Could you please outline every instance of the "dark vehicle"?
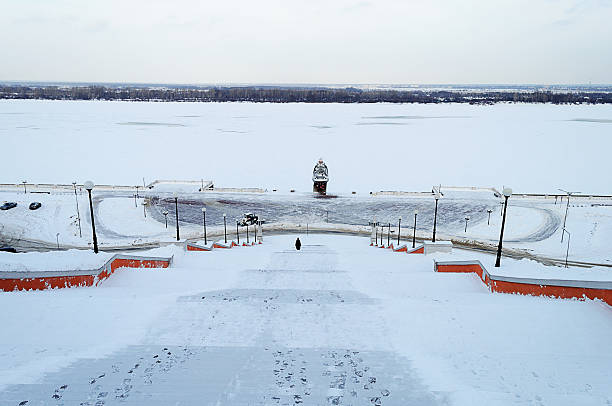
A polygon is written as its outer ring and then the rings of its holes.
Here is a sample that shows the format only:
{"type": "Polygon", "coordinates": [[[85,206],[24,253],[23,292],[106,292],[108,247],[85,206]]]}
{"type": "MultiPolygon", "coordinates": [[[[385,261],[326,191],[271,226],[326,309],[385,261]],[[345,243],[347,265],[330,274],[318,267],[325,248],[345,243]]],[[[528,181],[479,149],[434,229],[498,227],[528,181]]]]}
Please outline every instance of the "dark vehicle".
{"type": "Polygon", "coordinates": [[[39,202],[33,202],[29,205],[29,209],[32,210],[36,210],[41,207],[41,203],[39,202]]]}
{"type": "Polygon", "coordinates": [[[258,221],[258,216],[257,216],[252,213],[245,213],[239,223],[240,226],[252,225],[257,223],[258,221]]]}
{"type": "Polygon", "coordinates": [[[0,210],[8,210],[13,208],[17,206],[17,203],[13,202],[5,202],[1,207],[0,205],[0,210]]]}
{"type": "Polygon", "coordinates": [[[8,246],[4,246],[0,247],[0,252],[4,252],[17,253],[16,249],[12,247],[8,246]]]}

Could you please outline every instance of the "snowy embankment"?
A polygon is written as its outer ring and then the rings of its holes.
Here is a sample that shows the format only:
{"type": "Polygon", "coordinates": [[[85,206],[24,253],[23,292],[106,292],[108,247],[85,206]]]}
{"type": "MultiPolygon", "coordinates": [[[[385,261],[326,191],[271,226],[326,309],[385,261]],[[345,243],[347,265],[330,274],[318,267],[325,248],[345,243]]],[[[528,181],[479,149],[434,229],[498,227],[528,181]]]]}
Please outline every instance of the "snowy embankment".
{"type": "MultiPolygon", "coordinates": [[[[221,403],[246,399],[264,404],[275,397],[294,400],[294,395],[317,404],[339,396],[351,400],[351,389],[359,401],[379,396],[388,404],[403,404],[418,397],[418,404],[490,405],[597,405],[612,401],[608,370],[612,360],[610,308],[594,301],[561,300],[513,295],[491,294],[475,275],[434,273],[431,256],[401,254],[368,246],[369,238],[299,233],[303,246],[299,253],[292,247],[297,235],[265,236],[263,246],[195,253],[174,246],[174,267],[167,269],[119,270],[99,287],[0,294],[0,307],[7,310],[0,315],[4,333],[0,337],[0,399],[25,400],[51,399],[54,389],[66,384],[64,398],[82,401],[99,393],[124,393],[123,380],[130,377],[130,400],[140,400],[139,394],[155,393],[185,400],[204,399],[221,403]],[[347,359],[367,372],[363,379],[375,377],[374,383],[353,385],[362,376],[340,364],[333,368],[341,374],[347,368],[346,383],[338,387],[335,375],[324,375],[336,355],[360,353],[360,359],[347,359]],[[288,380],[297,379],[296,387],[276,386],[275,361],[287,351],[293,354],[287,361],[288,380]],[[179,365],[163,354],[161,368],[154,362],[163,347],[182,358],[179,365]],[[41,387],[15,387],[4,393],[7,384],[39,382],[41,387]],[[291,369],[291,358],[302,360],[295,370],[291,369]],[[90,380],[96,379],[97,392],[90,392],[90,380]],[[137,362],[139,369],[127,371],[137,362]]],[[[491,263],[493,256],[454,251],[451,258],[478,258],[485,264],[491,263]]],[[[502,258],[502,269],[514,269],[514,261],[502,258]]]]}

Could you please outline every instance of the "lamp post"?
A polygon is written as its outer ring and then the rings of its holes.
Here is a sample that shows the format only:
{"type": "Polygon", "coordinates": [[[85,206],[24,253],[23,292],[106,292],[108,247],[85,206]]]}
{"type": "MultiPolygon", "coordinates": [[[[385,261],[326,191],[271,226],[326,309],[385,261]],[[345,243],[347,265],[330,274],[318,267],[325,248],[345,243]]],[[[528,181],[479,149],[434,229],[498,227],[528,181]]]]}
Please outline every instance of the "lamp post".
{"type": "Polygon", "coordinates": [[[71,183],[73,184],[75,194],[75,198],[77,210],[77,218],[79,230],[79,237],[82,238],[82,234],[80,218],[80,214],[78,200],[76,185],[76,182],[71,183]]]}
{"type": "Polygon", "coordinates": [[[23,180],[25,181],[22,181],[22,182],[24,186],[24,194],[27,194],[26,185],[27,181],[23,180]]]}
{"type": "Polygon", "coordinates": [[[398,241],[397,243],[399,247],[400,241],[401,226],[401,222],[402,218],[400,215],[398,222],[398,236],[397,240],[398,241]]]}
{"type": "Polygon", "coordinates": [[[416,236],[416,228],[417,220],[418,210],[415,210],[414,213],[414,220],[413,235],[412,248],[415,248],[416,236]]]}
{"type": "MultiPolygon", "coordinates": [[[[227,232],[226,217],[226,213],[223,213],[224,229],[224,240],[226,244],[227,242],[227,232]]],[[[248,228],[247,231],[248,233],[248,228]]]]}
{"type": "Polygon", "coordinates": [[[433,229],[433,233],[432,242],[434,242],[435,244],[437,218],[438,200],[439,200],[441,196],[439,192],[436,191],[434,194],[435,202],[434,220],[433,229]]]}
{"type": "Polygon", "coordinates": [[[259,240],[255,239],[257,244],[258,240],[260,244],[261,243],[263,239],[263,231],[262,220],[258,219],[257,222],[259,226],[259,240]]]}
{"type": "MultiPolygon", "coordinates": [[[[567,194],[567,198],[566,209],[564,219],[563,228],[561,229],[565,230],[566,225],[566,221],[568,212],[570,196],[574,194],[575,193],[581,193],[579,192],[569,192],[565,190],[561,189],[557,189],[567,194]]],[[[562,233],[561,242],[563,242],[564,235],[563,231],[562,233]]]]}
{"type": "Polygon", "coordinates": [[[500,267],[500,264],[502,248],[503,235],[504,231],[506,216],[507,205],[508,199],[512,194],[512,188],[503,188],[503,194],[505,198],[504,202],[504,206],[502,222],[498,247],[496,260],[495,267],[500,267]]]}
{"type": "Polygon", "coordinates": [[[571,238],[571,234],[572,233],[568,232],[564,227],[562,231],[563,234],[567,233],[568,235],[567,248],[566,253],[565,266],[566,268],[568,267],[568,263],[569,247],[571,238]]]}
{"type": "Polygon", "coordinates": [[[146,200],[144,200],[142,205],[143,207],[144,218],[146,218],[146,207],[148,204],[146,200]]]}
{"type": "Polygon", "coordinates": [[[204,207],[202,208],[203,218],[203,227],[205,240],[205,244],[207,244],[207,237],[206,220],[206,207],[204,207]]]}
{"type": "Polygon", "coordinates": [[[492,211],[493,210],[489,209],[487,210],[488,214],[488,220],[487,224],[490,225],[490,219],[492,211]]]}
{"type": "Polygon", "coordinates": [[[380,245],[383,246],[384,246],[384,242],[383,240],[384,234],[384,230],[386,226],[387,225],[381,224],[380,227],[381,228],[380,235],[380,245]]]}
{"type": "Polygon", "coordinates": [[[162,213],[165,217],[165,226],[166,230],[168,228],[168,224],[167,219],[168,211],[164,210],[162,213]]]}
{"type": "Polygon", "coordinates": [[[94,186],[94,185],[92,181],[85,181],[84,186],[88,192],[89,201],[90,205],[90,211],[92,227],[93,239],[94,253],[98,253],[98,247],[97,238],[95,230],[95,223],[93,206],[91,192],[94,186]]]}
{"type": "Polygon", "coordinates": [[[469,219],[469,217],[467,216],[465,217],[466,225],[465,223],[465,228],[464,232],[467,232],[467,226],[469,219]]]}
{"type": "Polygon", "coordinates": [[[175,206],[176,226],[176,238],[178,242],[180,240],[179,223],[178,204],[178,194],[176,193],[174,193],[175,206]]]}
{"type": "Polygon", "coordinates": [[[377,222],[374,222],[375,234],[376,247],[377,245],[378,247],[378,227],[376,223],[377,222]]]}

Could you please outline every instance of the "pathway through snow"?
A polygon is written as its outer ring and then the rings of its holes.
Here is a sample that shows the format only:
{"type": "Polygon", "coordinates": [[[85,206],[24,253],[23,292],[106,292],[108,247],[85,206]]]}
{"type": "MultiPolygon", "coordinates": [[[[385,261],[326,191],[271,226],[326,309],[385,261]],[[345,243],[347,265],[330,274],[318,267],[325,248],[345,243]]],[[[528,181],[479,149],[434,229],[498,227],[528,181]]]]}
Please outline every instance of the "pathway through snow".
{"type": "Polygon", "coordinates": [[[427,391],[411,368],[410,361],[396,354],[387,341],[387,328],[378,301],[354,290],[349,272],[338,267],[338,253],[324,245],[304,245],[302,251],[291,250],[272,252],[268,265],[260,269],[243,269],[233,288],[199,293],[180,297],[152,324],[144,343],[127,347],[107,358],[95,360],[81,360],[58,372],[48,375],[41,384],[15,385],[0,394],[0,404],[31,405],[111,405],[115,404],[160,405],[224,404],[239,405],[369,405],[433,405],[441,401],[440,396],[427,391]]]}

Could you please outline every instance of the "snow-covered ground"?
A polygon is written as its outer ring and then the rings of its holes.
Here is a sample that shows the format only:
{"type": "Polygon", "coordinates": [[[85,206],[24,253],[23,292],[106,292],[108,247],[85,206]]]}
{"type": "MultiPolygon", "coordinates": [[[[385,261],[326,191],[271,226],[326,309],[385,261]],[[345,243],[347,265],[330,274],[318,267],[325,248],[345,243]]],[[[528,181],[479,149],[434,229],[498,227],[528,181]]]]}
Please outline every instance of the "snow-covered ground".
{"type": "MultiPolygon", "coordinates": [[[[610,308],[600,303],[491,294],[474,275],[434,274],[432,259],[478,259],[493,273],[506,276],[611,281],[610,267],[564,268],[504,257],[501,269],[492,269],[493,256],[470,250],[432,256],[403,255],[369,247],[367,237],[304,234],[305,229],[349,233],[369,233],[368,220],[391,225],[395,241],[397,221],[402,216],[402,237],[412,234],[414,210],[418,209],[417,238],[431,238],[434,201],[431,195],[369,195],[379,190],[430,191],[433,184],[511,185],[516,192],[556,192],[558,187],[592,193],[610,194],[606,176],[610,173],[608,123],[575,120],[609,116],[609,106],[498,105],[492,106],[447,105],[221,104],[0,101],[2,182],[72,182],[76,174],[100,183],[141,185],[157,179],[213,179],[216,186],[264,187],[267,193],[198,192],[198,182],[158,184],[135,201],[131,189],[98,188],[93,191],[97,235],[101,249],[163,246],[136,255],[175,256],[172,269],[120,270],[98,288],[0,293],[0,405],[11,404],[157,404],[276,404],[550,404],[612,404],[610,308]],[[203,237],[202,208],[206,206],[208,241],[223,238],[223,213],[227,213],[228,235],[234,239],[236,219],[250,211],[266,219],[263,246],[187,254],[176,241],[173,192],[178,192],[181,240],[203,237]],[[322,155],[330,168],[330,199],[316,199],[309,193],[312,164],[322,155]],[[303,251],[292,250],[295,235],[269,236],[270,231],[301,230],[303,251]],[[161,211],[169,210],[167,228],[161,211]]],[[[92,234],[87,193],[77,194],[82,232],[79,236],[76,196],[69,189],[29,186],[28,193],[3,185],[0,200],[18,202],[18,207],[0,212],[0,245],[27,249],[72,249],[60,252],[15,254],[0,252],[0,271],[87,269],[99,267],[111,254],[91,254],[92,234]],[[37,211],[27,209],[33,200],[43,204],[37,211]]],[[[560,240],[566,202],[513,196],[510,200],[503,247],[541,258],[564,259],[569,246],[569,260],[611,265],[612,200],[575,198],[570,204],[563,244],[560,240]]],[[[500,234],[500,200],[491,190],[445,189],[438,210],[438,238],[496,245],[500,234]]]]}
{"type": "Polygon", "coordinates": [[[59,243],[60,248],[69,247],[75,245],[87,245],[87,238],[91,232],[85,218],[89,219],[89,205],[86,192],[78,194],[76,198],[73,192],[55,192],[48,194],[9,192],[2,191],[0,195],[0,205],[6,201],[17,203],[17,207],[7,210],[0,210],[0,242],[13,246],[22,240],[47,243],[50,247],[55,246],[59,243]],[[78,199],[82,233],[83,238],[79,236],[77,205],[76,199],[78,199]],[[37,210],[30,210],[29,205],[33,202],[39,202],[43,205],[37,210]]]}
{"type": "MultiPolygon", "coordinates": [[[[234,239],[236,219],[251,211],[267,221],[263,229],[280,231],[297,227],[354,232],[368,232],[364,227],[373,219],[385,225],[392,223],[392,240],[396,236],[398,218],[402,216],[402,237],[411,236],[414,222],[414,210],[418,209],[417,238],[431,239],[434,213],[434,201],[431,195],[411,196],[380,196],[340,195],[336,198],[320,199],[304,193],[233,193],[205,192],[181,194],[179,200],[180,234],[182,239],[203,237],[203,207],[207,208],[207,233],[214,238],[223,234],[223,213],[227,214],[228,234],[234,239]]],[[[612,264],[612,253],[607,246],[608,236],[612,234],[612,200],[574,198],[569,207],[566,228],[571,234],[568,252],[568,234],[561,243],[561,232],[567,204],[549,199],[524,198],[510,197],[503,246],[525,254],[564,260],[567,253],[569,261],[603,264],[612,264]]],[[[64,191],[54,191],[49,194],[0,192],[0,201],[14,201],[19,204],[16,208],[0,212],[0,243],[24,249],[31,247],[56,248],[58,240],[60,248],[91,247],[91,228],[89,214],[89,203],[85,194],[78,195],[81,218],[82,238],[78,235],[75,195],[64,191]],[[32,211],[26,207],[33,200],[43,203],[40,209],[32,211]]],[[[174,201],[166,192],[147,191],[146,218],[143,207],[144,197],[135,200],[127,192],[94,191],[96,229],[100,247],[107,248],[171,243],[176,240],[174,201]],[[168,229],[165,225],[164,210],[168,210],[168,229]]],[[[501,225],[501,200],[490,192],[443,190],[445,196],[439,201],[437,227],[438,238],[497,245],[501,225]],[[465,232],[465,215],[470,218],[465,232]],[[492,210],[489,223],[487,210],[492,210]]],[[[242,227],[239,232],[244,235],[246,230],[242,227]]]]}
{"type": "Polygon", "coordinates": [[[610,130],[611,106],[605,105],[498,104],[491,106],[445,104],[346,104],[168,103],[76,101],[3,100],[0,104],[0,126],[2,170],[0,182],[81,182],[90,179],[97,183],[137,185],[157,179],[211,179],[217,185],[303,191],[311,190],[311,173],[317,159],[322,156],[329,168],[330,180],[328,190],[333,193],[356,191],[362,193],[380,190],[428,190],[435,184],[495,186],[508,185],[518,192],[556,192],[558,187],[590,193],[610,193],[606,177],[612,167],[607,153],[612,149],[610,130]]]}
{"type": "MultiPolygon", "coordinates": [[[[28,400],[30,404],[183,404],[288,404],[475,405],[600,405],[612,402],[612,381],[608,372],[612,361],[610,308],[596,301],[562,300],[490,293],[475,275],[433,273],[432,257],[401,254],[368,246],[368,237],[300,234],[304,249],[298,253],[293,247],[296,235],[264,237],[264,245],[206,252],[185,252],[179,247],[162,249],[175,255],[172,269],[121,269],[99,287],[30,292],[13,292],[0,295],[0,323],[0,404],[15,405],[28,400]]],[[[485,263],[493,261],[492,255],[467,253],[485,263]]],[[[504,266],[516,262],[504,257],[504,266]]]]}
{"type": "MultiPolygon", "coordinates": [[[[553,199],[513,199],[509,205],[504,236],[504,246],[520,249],[532,253],[553,258],[564,258],[568,253],[568,258],[579,261],[612,264],[612,252],[609,248],[609,239],[612,234],[612,205],[610,200],[600,201],[580,198],[571,203],[567,214],[566,229],[570,234],[568,251],[568,234],[561,242],[562,227],[566,209],[566,202],[555,204],[553,199]]],[[[475,224],[468,223],[468,229],[455,230],[454,235],[468,239],[498,243],[502,218],[498,209],[491,214],[490,224],[487,224],[487,219],[482,219],[475,224]]]]}

